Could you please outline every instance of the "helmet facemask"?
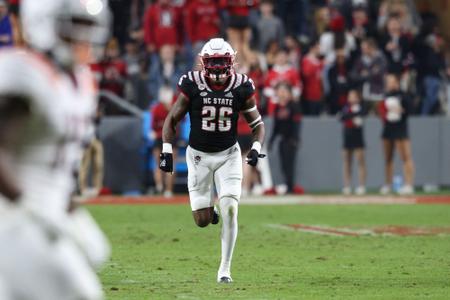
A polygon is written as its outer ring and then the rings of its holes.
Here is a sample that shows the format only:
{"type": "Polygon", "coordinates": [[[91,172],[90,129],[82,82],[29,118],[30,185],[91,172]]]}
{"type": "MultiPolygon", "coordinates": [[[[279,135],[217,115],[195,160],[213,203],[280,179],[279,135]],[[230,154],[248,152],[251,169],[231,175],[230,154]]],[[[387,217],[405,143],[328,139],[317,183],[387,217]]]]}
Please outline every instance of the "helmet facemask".
{"type": "Polygon", "coordinates": [[[232,75],[234,68],[234,59],[233,55],[228,54],[222,55],[213,55],[211,56],[206,54],[201,57],[201,61],[205,76],[217,84],[221,84],[225,83],[228,78],[232,75]]]}

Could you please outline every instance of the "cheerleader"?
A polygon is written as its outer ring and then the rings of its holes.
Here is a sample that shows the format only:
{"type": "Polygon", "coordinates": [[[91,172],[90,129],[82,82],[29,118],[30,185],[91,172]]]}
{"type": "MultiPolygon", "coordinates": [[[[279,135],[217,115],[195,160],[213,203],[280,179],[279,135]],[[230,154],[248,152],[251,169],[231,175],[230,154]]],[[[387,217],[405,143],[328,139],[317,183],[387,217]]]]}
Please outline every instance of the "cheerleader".
{"type": "Polygon", "coordinates": [[[363,123],[364,111],[361,102],[361,96],[357,90],[350,90],[348,96],[348,104],[343,107],[341,114],[341,120],[343,124],[343,158],[344,162],[343,166],[344,176],[344,186],[342,192],[347,195],[351,194],[352,168],[353,156],[355,156],[358,164],[358,186],[355,190],[355,194],[360,195],[364,195],[366,192],[365,184],[366,180],[365,145],[363,133],[363,123]]]}
{"type": "Polygon", "coordinates": [[[389,194],[391,190],[393,175],[394,164],[393,160],[395,149],[399,153],[403,163],[404,185],[398,190],[398,194],[409,195],[414,193],[414,164],[412,156],[411,146],[408,129],[408,117],[411,107],[411,100],[409,96],[400,90],[399,78],[393,74],[388,74],[385,79],[386,89],[386,95],[380,106],[380,112],[383,122],[382,140],[383,144],[383,149],[385,161],[385,183],[379,192],[382,194],[389,194]]]}

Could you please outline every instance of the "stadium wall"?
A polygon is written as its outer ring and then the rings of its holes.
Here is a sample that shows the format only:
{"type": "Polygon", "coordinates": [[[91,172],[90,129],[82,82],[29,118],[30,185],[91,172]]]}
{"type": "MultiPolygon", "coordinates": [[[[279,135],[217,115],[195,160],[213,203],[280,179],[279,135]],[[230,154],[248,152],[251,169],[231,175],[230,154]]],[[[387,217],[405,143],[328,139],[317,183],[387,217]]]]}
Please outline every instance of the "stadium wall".
{"type": "MultiPolygon", "coordinates": [[[[148,178],[149,174],[145,172],[146,158],[146,135],[143,131],[142,119],[134,117],[108,117],[103,120],[99,129],[100,137],[104,144],[105,152],[105,185],[117,193],[146,190],[145,183],[149,182],[148,178]]],[[[296,182],[304,186],[307,191],[326,191],[339,190],[342,185],[342,126],[335,118],[304,118],[302,122],[301,137],[301,146],[297,154],[296,167],[297,173],[296,182]]],[[[437,185],[450,185],[450,119],[443,117],[411,117],[410,122],[410,132],[413,150],[413,155],[416,165],[416,185],[421,186],[426,184],[437,185]]],[[[368,172],[367,183],[368,188],[378,188],[383,182],[384,177],[382,147],[380,138],[382,125],[379,119],[372,117],[366,119],[364,128],[366,144],[366,160],[368,172]]],[[[282,178],[279,161],[277,142],[269,155],[274,184],[282,183],[282,178]]],[[[396,154],[395,175],[401,175],[401,162],[396,154]]],[[[271,119],[265,120],[268,137],[271,133],[272,125],[271,119]]],[[[185,176],[177,181],[182,186],[185,182],[185,176]]]]}

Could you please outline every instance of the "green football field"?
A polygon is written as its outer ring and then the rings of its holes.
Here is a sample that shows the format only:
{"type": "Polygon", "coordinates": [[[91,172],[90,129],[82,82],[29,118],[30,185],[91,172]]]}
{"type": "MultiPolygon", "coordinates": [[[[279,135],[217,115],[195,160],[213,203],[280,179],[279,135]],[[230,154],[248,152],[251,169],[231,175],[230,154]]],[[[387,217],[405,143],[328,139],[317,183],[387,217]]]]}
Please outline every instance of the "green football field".
{"type": "Polygon", "coordinates": [[[211,225],[206,228],[197,228],[193,222],[189,206],[185,205],[93,205],[88,207],[111,240],[113,251],[112,259],[100,273],[108,299],[126,300],[165,299],[450,299],[450,205],[315,205],[241,206],[239,213],[240,230],[234,256],[232,271],[234,283],[227,285],[216,284],[216,274],[220,258],[220,225],[211,225]]]}

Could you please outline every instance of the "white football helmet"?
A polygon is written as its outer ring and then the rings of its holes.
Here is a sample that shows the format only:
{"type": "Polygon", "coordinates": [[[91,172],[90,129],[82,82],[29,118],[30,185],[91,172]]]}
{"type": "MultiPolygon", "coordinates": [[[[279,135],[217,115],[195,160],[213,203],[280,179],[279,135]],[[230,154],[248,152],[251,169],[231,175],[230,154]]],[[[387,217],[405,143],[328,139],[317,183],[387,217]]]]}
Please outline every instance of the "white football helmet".
{"type": "Polygon", "coordinates": [[[23,0],[21,3],[21,19],[25,41],[34,49],[41,52],[50,52],[58,62],[67,65],[74,63],[70,49],[70,42],[86,42],[96,45],[102,45],[108,40],[110,29],[111,15],[108,6],[107,0],[23,0]]]}
{"type": "Polygon", "coordinates": [[[213,38],[206,43],[203,47],[199,55],[200,57],[203,70],[205,76],[210,78],[215,81],[220,82],[232,75],[234,71],[234,66],[236,53],[228,42],[221,38],[213,38]]]}

